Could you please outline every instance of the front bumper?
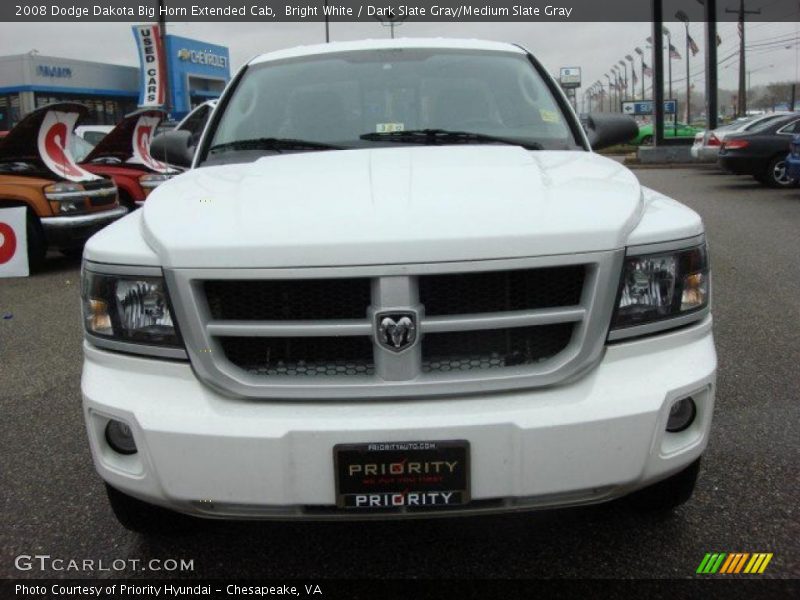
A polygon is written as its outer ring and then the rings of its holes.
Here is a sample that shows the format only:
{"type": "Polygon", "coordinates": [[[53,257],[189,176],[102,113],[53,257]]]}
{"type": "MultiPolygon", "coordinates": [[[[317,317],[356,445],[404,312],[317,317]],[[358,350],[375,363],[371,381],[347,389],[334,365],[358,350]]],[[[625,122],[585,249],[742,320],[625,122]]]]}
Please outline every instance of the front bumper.
{"type": "Polygon", "coordinates": [[[114,221],[124,216],[128,211],[126,207],[119,206],[109,210],[98,211],[82,215],[46,217],[41,218],[41,223],[49,246],[60,248],[77,246],[81,245],[99,230],[114,221]]]}
{"type": "Polygon", "coordinates": [[[716,360],[710,316],[698,324],[666,334],[608,346],[600,363],[578,380],[548,388],[450,398],[391,401],[268,401],[226,398],[199,382],[188,364],[112,353],[86,344],[82,386],[84,415],[96,470],[107,483],[131,496],[185,513],[214,518],[386,518],[387,514],[349,513],[336,509],[332,447],[341,443],[466,439],[471,445],[471,505],[434,514],[511,510],[596,502],[615,498],[674,474],[698,458],[707,445],[714,403],[716,360]],[[102,433],[110,417],[130,424],[139,452],[126,457],[111,450],[102,433]],[[679,433],[664,432],[671,403],[690,394],[697,403],[697,418],[689,428],[679,433]]]}

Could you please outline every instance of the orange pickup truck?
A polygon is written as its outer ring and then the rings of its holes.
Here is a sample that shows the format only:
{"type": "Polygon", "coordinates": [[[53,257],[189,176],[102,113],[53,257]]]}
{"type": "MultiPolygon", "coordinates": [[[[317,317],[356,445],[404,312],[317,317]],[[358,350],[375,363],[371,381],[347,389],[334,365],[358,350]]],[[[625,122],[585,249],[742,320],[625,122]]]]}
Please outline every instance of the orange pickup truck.
{"type": "Polygon", "coordinates": [[[92,174],[77,165],[70,152],[70,142],[75,124],[86,114],[87,108],[75,103],[58,103],[37,109],[25,117],[0,140],[0,208],[24,205],[27,209],[28,258],[31,270],[41,268],[48,248],[58,249],[66,254],[76,254],[82,251],[83,243],[99,229],[126,214],[127,209],[119,205],[117,189],[112,180],[92,174]]]}

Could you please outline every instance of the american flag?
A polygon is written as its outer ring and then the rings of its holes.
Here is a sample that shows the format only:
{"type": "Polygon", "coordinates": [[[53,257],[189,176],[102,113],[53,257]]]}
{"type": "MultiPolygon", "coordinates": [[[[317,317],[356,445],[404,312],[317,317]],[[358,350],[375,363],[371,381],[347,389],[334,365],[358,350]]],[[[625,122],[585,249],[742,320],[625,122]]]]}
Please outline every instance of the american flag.
{"type": "Polygon", "coordinates": [[[670,44],[669,47],[669,54],[671,59],[674,59],[678,60],[682,58],[680,54],[677,50],[674,45],[670,44]]]}
{"type": "Polygon", "coordinates": [[[643,75],[648,77],[652,77],[653,73],[651,68],[646,65],[646,63],[643,63],[643,75]]]}
{"type": "Polygon", "coordinates": [[[696,56],[699,51],[699,48],[691,36],[688,36],[688,44],[692,54],[692,56],[696,56]]]}
{"type": "Polygon", "coordinates": [[[638,78],[635,70],[632,70],[632,77],[633,85],[636,86],[638,82],[638,78]]]}

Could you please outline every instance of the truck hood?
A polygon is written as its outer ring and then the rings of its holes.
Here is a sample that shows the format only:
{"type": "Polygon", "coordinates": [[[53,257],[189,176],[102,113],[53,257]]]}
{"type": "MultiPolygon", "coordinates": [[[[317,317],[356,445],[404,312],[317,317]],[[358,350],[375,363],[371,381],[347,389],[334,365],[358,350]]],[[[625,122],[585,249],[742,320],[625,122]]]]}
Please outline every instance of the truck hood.
{"type": "Polygon", "coordinates": [[[140,109],[127,115],[117,124],[113,130],[103,137],[88,155],[84,159],[83,163],[89,163],[106,158],[114,158],[119,160],[123,163],[130,163],[143,169],[160,173],[173,173],[177,172],[164,163],[156,160],[150,155],[150,143],[156,132],[166,115],[163,111],[154,109],[140,109]]]}
{"type": "Polygon", "coordinates": [[[410,146],[364,150],[310,152],[268,156],[251,163],[200,168],[176,177],[153,191],[143,209],[142,234],[166,268],[306,267],[460,261],[589,252],[621,248],[643,213],[642,191],[635,176],[619,163],[592,153],[577,151],[528,151],[516,146],[410,146]]]}

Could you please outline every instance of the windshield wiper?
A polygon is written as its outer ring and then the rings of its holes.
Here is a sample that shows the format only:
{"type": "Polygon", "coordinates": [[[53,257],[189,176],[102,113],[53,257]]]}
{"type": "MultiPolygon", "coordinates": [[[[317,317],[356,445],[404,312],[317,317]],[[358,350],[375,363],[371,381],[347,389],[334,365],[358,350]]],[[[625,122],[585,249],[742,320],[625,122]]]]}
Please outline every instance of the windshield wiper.
{"type": "Polygon", "coordinates": [[[441,129],[419,129],[415,130],[396,131],[380,133],[376,132],[366,133],[359,136],[361,140],[372,141],[385,141],[403,143],[413,143],[430,145],[456,143],[470,144],[475,143],[496,143],[520,146],[530,150],[542,150],[544,146],[535,142],[522,141],[504,137],[465,131],[456,131],[441,129]]]}
{"type": "Polygon", "coordinates": [[[339,150],[346,149],[342,146],[320,142],[311,141],[287,138],[255,138],[251,139],[238,140],[215,145],[210,148],[209,152],[214,153],[232,150],[273,150],[279,153],[285,150],[339,150]]]}

